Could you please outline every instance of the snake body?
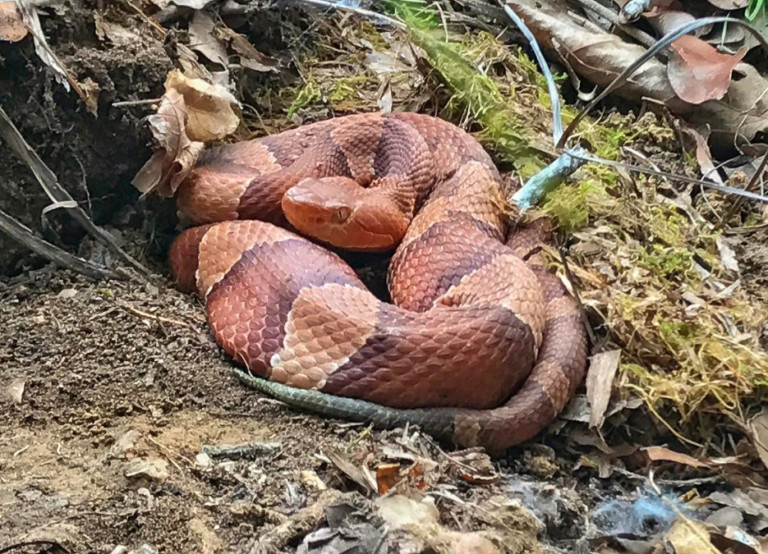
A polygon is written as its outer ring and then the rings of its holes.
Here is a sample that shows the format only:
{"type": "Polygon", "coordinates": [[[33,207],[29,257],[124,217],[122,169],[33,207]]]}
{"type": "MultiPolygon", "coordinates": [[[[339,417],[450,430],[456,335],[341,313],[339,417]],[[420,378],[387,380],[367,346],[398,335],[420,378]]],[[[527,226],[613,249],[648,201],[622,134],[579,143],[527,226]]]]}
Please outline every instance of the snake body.
{"type": "Polygon", "coordinates": [[[370,422],[382,428],[414,423],[427,432],[461,446],[481,445],[497,451],[532,438],[561,412],[583,378],[586,364],[586,337],[577,305],[557,278],[548,271],[536,251],[550,233],[544,219],[509,234],[504,199],[509,192],[488,154],[468,133],[440,119],[411,113],[354,115],[319,122],[271,136],[209,149],[178,190],[176,201],[181,214],[198,225],[183,232],[170,247],[170,263],[178,286],[204,296],[212,332],[223,349],[250,372],[241,378],[254,387],[293,406],[336,417],[370,422]],[[350,267],[321,243],[356,250],[394,250],[387,279],[393,303],[382,302],[369,292],[350,267]]]}

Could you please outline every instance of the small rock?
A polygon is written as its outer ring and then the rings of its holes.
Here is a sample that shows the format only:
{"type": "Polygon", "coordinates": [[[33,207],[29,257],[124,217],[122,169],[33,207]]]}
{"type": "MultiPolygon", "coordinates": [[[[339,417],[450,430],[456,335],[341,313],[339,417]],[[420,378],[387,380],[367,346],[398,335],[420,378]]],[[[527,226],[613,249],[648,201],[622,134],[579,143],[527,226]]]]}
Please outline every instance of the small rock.
{"type": "Polygon", "coordinates": [[[317,474],[315,471],[310,470],[306,470],[300,472],[300,481],[308,490],[313,491],[323,491],[327,489],[327,486],[317,474]]]}
{"type": "Polygon", "coordinates": [[[78,290],[71,288],[65,288],[67,289],[63,289],[56,295],[60,298],[64,299],[68,299],[72,298],[78,294],[78,290]]]}
{"type": "Polygon", "coordinates": [[[195,461],[198,466],[205,468],[210,467],[212,463],[210,456],[204,452],[201,452],[196,455],[195,461]]]}
{"type": "Polygon", "coordinates": [[[203,554],[213,554],[219,550],[222,546],[221,541],[213,531],[207,527],[201,519],[197,518],[194,518],[188,522],[188,528],[194,536],[196,541],[200,547],[203,554]]]}
{"type": "Polygon", "coordinates": [[[6,390],[7,395],[14,403],[18,404],[22,403],[25,386],[25,380],[21,378],[18,378],[13,380],[6,390]]]}
{"type": "Polygon", "coordinates": [[[439,513],[432,499],[427,497],[420,502],[410,498],[400,495],[392,495],[394,496],[384,497],[379,500],[379,516],[392,528],[397,528],[408,525],[423,527],[431,525],[436,525],[439,517],[439,513]]]}
{"type": "Polygon", "coordinates": [[[151,546],[145,543],[141,545],[138,549],[131,550],[129,554],[159,554],[158,551],[151,546]]]}
{"type": "Polygon", "coordinates": [[[500,550],[489,540],[478,533],[474,532],[470,533],[460,533],[450,546],[450,554],[500,554],[500,550]]]}
{"type": "Polygon", "coordinates": [[[122,545],[117,545],[111,552],[111,554],[124,554],[128,553],[128,549],[126,546],[122,545]]]}
{"type": "Polygon", "coordinates": [[[162,459],[153,459],[137,460],[127,465],[124,474],[127,478],[139,477],[144,477],[160,481],[167,479],[169,475],[168,466],[168,462],[162,459]]]}
{"type": "Polygon", "coordinates": [[[110,454],[112,457],[121,458],[125,456],[126,452],[134,448],[136,442],[140,436],[138,431],[131,429],[120,436],[110,450],[110,454]]]}

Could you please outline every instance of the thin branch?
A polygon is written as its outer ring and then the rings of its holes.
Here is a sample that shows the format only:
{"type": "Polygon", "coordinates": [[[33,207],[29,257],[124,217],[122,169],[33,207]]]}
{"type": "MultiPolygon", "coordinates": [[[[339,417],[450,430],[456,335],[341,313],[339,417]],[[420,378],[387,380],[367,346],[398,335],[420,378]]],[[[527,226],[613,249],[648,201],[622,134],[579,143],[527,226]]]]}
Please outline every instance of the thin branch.
{"type": "Polygon", "coordinates": [[[339,10],[346,11],[388,24],[396,28],[403,30],[407,29],[405,23],[396,19],[371,10],[343,4],[332,1],[322,0],[296,0],[300,3],[307,4],[332,10],[339,10]]]}
{"type": "Polygon", "coordinates": [[[72,216],[88,233],[105,246],[118,257],[142,275],[149,276],[153,273],[120,248],[112,235],[95,225],[83,209],[77,204],[71,196],[59,183],[56,176],[48,167],[25,140],[5,111],[0,106],[0,136],[8,145],[28,166],[35,176],[38,182],[51,201],[69,212],[72,216]]]}
{"type": "Polygon", "coordinates": [[[641,44],[648,48],[652,47],[656,41],[652,36],[635,27],[622,24],[619,20],[618,14],[594,0],[577,0],[585,10],[591,11],[596,14],[605,19],[622,31],[636,40],[641,44]]]}
{"type": "Polygon", "coordinates": [[[41,256],[57,264],[93,279],[127,279],[126,275],[112,271],[101,266],[75,256],[39,238],[28,228],[0,209],[0,231],[6,234],[19,243],[41,256]]]}
{"type": "Polygon", "coordinates": [[[529,43],[547,83],[553,114],[553,136],[555,144],[559,141],[563,133],[560,99],[558,90],[553,75],[537,41],[533,34],[521,18],[507,5],[503,4],[503,0],[498,0],[508,16],[515,24],[529,43]]]}

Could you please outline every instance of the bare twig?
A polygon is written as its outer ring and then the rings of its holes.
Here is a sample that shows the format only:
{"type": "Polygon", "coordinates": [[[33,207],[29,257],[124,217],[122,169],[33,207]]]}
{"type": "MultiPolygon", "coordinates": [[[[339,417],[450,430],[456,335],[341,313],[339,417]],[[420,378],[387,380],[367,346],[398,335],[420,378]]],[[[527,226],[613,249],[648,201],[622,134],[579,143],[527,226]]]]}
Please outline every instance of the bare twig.
{"type": "Polygon", "coordinates": [[[652,36],[637,28],[632,26],[624,25],[620,22],[618,14],[594,0],[576,0],[582,5],[584,9],[592,12],[602,17],[618,28],[623,32],[630,36],[649,49],[656,41],[652,36]]]}
{"type": "Polygon", "coordinates": [[[252,460],[258,457],[269,456],[273,456],[279,453],[282,449],[282,443],[270,442],[256,442],[238,445],[203,446],[202,452],[213,458],[222,458],[239,460],[244,459],[252,460]]]}
{"type": "Polygon", "coordinates": [[[60,551],[68,554],[70,551],[57,541],[41,539],[39,540],[32,540],[19,542],[8,545],[4,547],[0,548],[0,554],[4,554],[28,546],[44,546],[42,545],[52,546],[58,548],[60,551]]]}
{"type": "Polygon", "coordinates": [[[118,257],[144,276],[150,276],[152,272],[121,249],[110,234],[94,224],[83,209],[78,204],[69,204],[75,201],[68,192],[59,184],[56,176],[42,160],[25,140],[5,111],[0,106],[0,136],[8,145],[28,166],[35,176],[43,190],[53,203],[59,204],[69,212],[73,217],[88,233],[105,246],[118,257]]]}
{"type": "Polygon", "coordinates": [[[156,315],[148,313],[126,304],[120,304],[120,307],[131,314],[144,318],[153,320],[162,323],[184,326],[194,331],[199,331],[192,325],[183,321],[156,315]]]}
{"type": "Polygon", "coordinates": [[[93,279],[127,279],[126,275],[112,271],[108,269],[75,256],[39,238],[28,228],[4,212],[0,210],[0,230],[24,246],[41,256],[57,264],[93,279]]]}
{"type": "Polygon", "coordinates": [[[298,511],[283,523],[256,538],[255,542],[249,551],[249,554],[266,554],[280,550],[297,537],[301,537],[317,527],[325,518],[325,509],[338,501],[343,496],[340,491],[330,489],[320,494],[316,502],[298,511]]]}
{"type": "Polygon", "coordinates": [[[152,99],[137,100],[127,101],[122,101],[114,102],[110,105],[113,107],[127,107],[149,105],[158,103],[163,99],[159,98],[152,99]]]}

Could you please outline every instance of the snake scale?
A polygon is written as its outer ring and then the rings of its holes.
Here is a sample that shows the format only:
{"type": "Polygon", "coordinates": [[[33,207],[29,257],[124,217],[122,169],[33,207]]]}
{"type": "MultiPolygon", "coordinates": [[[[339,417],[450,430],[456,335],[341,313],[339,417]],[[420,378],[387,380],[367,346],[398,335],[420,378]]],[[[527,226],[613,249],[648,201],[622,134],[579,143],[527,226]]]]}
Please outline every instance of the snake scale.
{"type": "Polygon", "coordinates": [[[488,154],[470,134],[440,118],[410,113],[370,113],[340,117],[303,126],[274,135],[208,149],[176,193],[179,212],[195,226],[176,237],[168,256],[177,285],[185,291],[197,291],[206,301],[208,320],[218,344],[250,373],[237,372],[251,386],[297,408],[386,427],[410,424],[461,447],[480,445],[495,451],[531,439],[561,412],[584,377],[588,345],[578,306],[557,277],[547,270],[538,252],[551,233],[546,219],[510,231],[504,201],[509,192],[488,154]],[[394,251],[387,275],[392,304],[378,300],[341,258],[324,246],[363,251],[394,251]]]}

